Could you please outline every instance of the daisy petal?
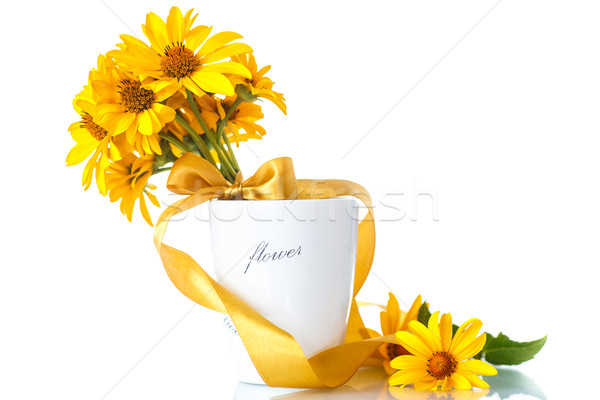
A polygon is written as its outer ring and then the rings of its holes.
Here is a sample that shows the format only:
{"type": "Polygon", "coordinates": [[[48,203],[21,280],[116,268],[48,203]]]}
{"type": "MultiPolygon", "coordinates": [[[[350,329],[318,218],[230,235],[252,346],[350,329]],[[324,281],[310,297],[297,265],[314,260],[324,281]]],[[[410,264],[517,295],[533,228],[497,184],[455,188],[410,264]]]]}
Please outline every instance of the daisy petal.
{"type": "Polygon", "coordinates": [[[106,187],[105,170],[100,168],[96,168],[96,182],[100,193],[104,196],[107,194],[106,187]]]}
{"type": "Polygon", "coordinates": [[[387,313],[389,321],[389,328],[391,331],[387,333],[394,333],[399,330],[401,330],[400,327],[401,313],[397,299],[394,294],[390,292],[389,295],[389,299],[387,303],[387,313]]]}
{"type": "MultiPolygon", "coordinates": [[[[203,64],[207,64],[223,60],[237,54],[244,53],[248,53],[253,51],[251,47],[245,44],[241,43],[234,43],[223,47],[207,55],[203,56],[199,61],[203,64]]],[[[248,75],[242,75],[248,78],[251,78],[251,75],[248,71],[248,75]]]]}
{"type": "Polygon", "coordinates": [[[126,139],[128,143],[132,144],[135,137],[135,135],[138,130],[139,123],[139,119],[137,114],[135,114],[135,118],[132,124],[127,128],[126,133],[126,139]]]}
{"type": "Polygon", "coordinates": [[[421,341],[427,345],[430,351],[430,353],[434,353],[438,351],[441,351],[439,338],[436,338],[430,330],[424,325],[418,321],[411,321],[409,324],[410,329],[415,335],[421,339],[421,341]]]}
{"type": "Polygon", "coordinates": [[[145,221],[151,226],[153,226],[149,212],[145,202],[144,195],[139,196],[140,206],[140,210],[145,221]]]}
{"type": "MultiPolygon", "coordinates": [[[[132,36],[125,34],[119,36],[123,42],[126,46],[128,50],[130,50],[134,53],[139,57],[143,60],[147,58],[154,61],[158,61],[158,56],[147,44],[140,40],[132,36]]],[[[155,65],[149,64],[153,66],[155,65]]]]}
{"type": "Polygon", "coordinates": [[[147,154],[151,154],[152,152],[148,138],[149,136],[144,135],[143,137],[142,135],[140,142],[141,142],[141,146],[143,150],[144,151],[140,151],[140,153],[147,154]]]}
{"type": "Polygon", "coordinates": [[[434,379],[436,378],[430,377],[429,379],[425,379],[416,381],[414,385],[415,389],[418,390],[433,390],[437,385],[437,380],[434,379]]]}
{"type": "Polygon", "coordinates": [[[451,342],[449,350],[451,351],[457,348],[460,344],[463,338],[468,338],[473,339],[482,326],[482,322],[476,318],[472,318],[461,325],[456,332],[451,342]]]}
{"type": "Polygon", "coordinates": [[[389,379],[390,385],[399,385],[412,384],[419,380],[423,380],[429,375],[425,370],[421,369],[415,369],[411,370],[404,370],[394,373],[389,379]]]}
{"type": "Polygon", "coordinates": [[[411,355],[400,356],[395,358],[390,362],[390,366],[396,369],[423,368],[427,368],[427,361],[423,358],[411,355]]]}
{"type": "Polygon", "coordinates": [[[225,73],[229,73],[244,76],[251,79],[251,74],[248,69],[244,66],[240,64],[233,62],[218,62],[220,63],[215,63],[203,66],[201,70],[209,72],[225,73]]]}
{"type": "Polygon", "coordinates": [[[468,380],[470,384],[474,387],[485,389],[487,389],[490,387],[489,384],[482,379],[475,375],[464,375],[464,377],[468,380]]]}
{"type": "Polygon", "coordinates": [[[236,32],[225,31],[217,33],[208,39],[198,51],[198,55],[202,57],[203,56],[213,52],[218,49],[235,40],[244,37],[236,32]]]}
{"type": "Polygon", "coordinates": [[[448,351],[451,343],[452,337],[452,319],[450,313],[446,313],[442,315],[440,325],[439,323],[440,331],[440,337],[442,345],[444,351],[448,351]]]}
{"type": "MultiPolygon", "coordinates": [[[[151,203],[157,207],[160,207],[160,204],[158,200],[154,194],[148,191],[147,190],[146,194],[151,202],[151,203]]],[[[150,187],[150,184],[147,186],[150,187]]]]}
{"type": "Polygon", "coordinates": [[[461,389],[467,390],[472,388],[472,387],[469,381],[463,376],[457,373],[452,374],[448,379],[449,383],[452,387],[463,390],[461,389]]]}
{"type": "Polygon", "coordinates": [[[195,81],[190,77],[185,77],[180,80],[186,89],[190,90],[190,91],[198,96],[203,96],[206,94],[205,93],[195,81]]]}
{"type": "Polygon", "coordinates": [[[90,187],[94,169],[96,165],[98,157],[100,150],[98,147],[92,156],[85,165],[82,177],[82,185],[86,191],[90,187]]]}
{"type": "Polygon", "coordinates": [[[213,27],[198,26],[189,31],[185,44],[186,47],[195,52],[198,47],[204,42],[209,35],[213,27]]]}
{"type": "Polygon", "coordinates": [[[426,359],[430,358],[432,354],[430,350],[426,344],[425,344],[415,335],[405,331],[400,331],[396,333],[396,337],[399,343],[407,350],[412,354],[426,359]]]}
{"type": "Polygon", "coordinates": [[[115,118],[115,121],[113,126],[111,130],[114,131],[111,133],[115,135],[121,133],[127,130],[132,123],[134,122],[135,118],[135,114],[133,113],[123,113],[120,118],[115,118]]]}
{"type": "Polygon", "coordinates": [[[161,124],[161,122],[157,116],[157,114],[151,109],[147,110],[151,120],[152,128],[152,133],[154,134],[159,132],[160,130],[164,125],[165,124],[161,124]]]}
{"type": "Polygon", "coordinates": [[[152,134],[154,135],[148,136],[148,141],[151,148],[153,152],[159,155],[163,154],[162,153],[162,150],[159,143],[159,136],[156,134],[152,134]]]}
{"type": "Polygon", "coordinates": [[[447,377],[443,380],[443,382],[441,386],[441,390],[443,391],[447,391],[452,389],[452,387],[451,383],[447,377]]]}
{"type": "Polygon", "coordinates": [[[431,316],[428,322],[428,329],[432,334],[434,338],[437,348],[441,351],[443,350],[439,325],[438,320],[439,322],[439,311],[435,311],[431,316]]]}
{"type": "Polygon", "coordinates": [[[117,145],[111,142],[110,145],[109,149],[110,155],[111,160],[116,161],[122,160],[121,159],[122,157],[117,145]]]}
{"type": "Polygon", "coordinates": [[[201,70],[191,75],[191,80],[199,86],[203,90],[207,92],[218,93],[223,94],[227,96],[232,96],[235,94],[234,89],[230,82],[224,75],[212,72],[205,72],[201,70]]]}
{"type": "Polygon", "coordinates": [[[183,16],[179,8],[174,6],[170,10],[166,23],[166,29],[169,40],[172,43],[179,43],[183,42],[184,32],[185,27],[184,25],[183,16]]]}
{"type": "Polygon", "coordinates": [[[160,103],[154,103],[151,109],[157,116],[160,122],[163,127],[166,123],[173,121],[176,115],[176,111],[172,108],[167,106],[160,103]]]}
{"type": "Polygon", "coordinates": [[[78,143],[69,151],[66,160],[67,166],[72,166],[80,163],[89,157],[89,155],[97,148],[97,144],[95,147],[93,142],[88,142],[84,144],[78,143]]]}
{"type": "Polygon", "coordinates": [[[142,28],[145,34],[148,38],[152,46],[152,49],[160,54],[164,51],[167,45],[169,45],[165,22],[157,15],[151,12],[147,14],[146,23],[142,28]]]}
{"type": "Polygon", "coordinates": [[[384,335],[393,333],[392,328],[390,328],[390,320],[387,313],[388,312],[382,311],[380,313],[380,322],[383,336],[384,335]]]}
{"type": "Polygon", "coordinates": [[[466,361],[460,362],[457,367],[457,371],[464,374],[485,375],[489,376],[497,374],[497,370],[492,365],[480,360],[472,359],[466,361]]]}
{"type": "Polygon", "coordinates": [[[140,133],[144,135],[150,135],[153,133],[152,130],[152,120],[151,118],[148,110],[145,110],[138,114],[139,120],[139,126],[138,128],[140,133]]]}
{"type": "Polygon", "coordinates": [[[486,341],[486,335],[485,333],[470,342],[466,342],[464,339],[459,346],[455,350],[455,355],[458,360],[465,360],[474,357],[478,353],[479,353],[484,346],[486,341]]]}

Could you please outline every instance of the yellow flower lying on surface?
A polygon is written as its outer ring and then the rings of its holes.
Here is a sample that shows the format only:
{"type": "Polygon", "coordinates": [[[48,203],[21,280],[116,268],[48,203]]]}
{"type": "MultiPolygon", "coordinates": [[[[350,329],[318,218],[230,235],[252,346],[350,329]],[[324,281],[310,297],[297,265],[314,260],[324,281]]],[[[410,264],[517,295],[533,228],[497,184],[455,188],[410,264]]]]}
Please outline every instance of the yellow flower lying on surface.
{"type": "Polygon", "coordinates": [[[460,326],[453,336],[452,331],[452,320],[450,314],[443,314],[438,324],[439,312],[435,312],[430,318],[428,326],[416,321],[409,322],[409,327],[412,333],[402,331],[395,334],[401,345],[413,355],[401,355],[390,362],[391,367],[401,370],[390,377],[389,385],[402,385],[413,384],[416,390],[437,390],[440,386],[443,390],[458,389],[469,389],[473,387],[488,388],[488,384],[476,375],[497,375],[496,369],[484,361],[472,359],[484,346],[486,339],[486,334],[477,335],[482,326],[481,320],[471,319],[460,326]]]}
{"type": "Polygon", "coordinates": [[[160,207],[158,200],[148,189],[156,189],[154,185],[148,184],[148,180],[153,172],[154,157],[150,156],[138,157],[131,153],[129,153],[121,160],[111,164],[106,173],[106,181],[109,197],[111,202],[115,202],[121,199],[120,208],[121,212],[131,221],[135,204],[139,199],[141,213],[148,224],[153,225],[151,219],[145,200],[145,195],[155,206],[160,207]]]}
{"type": "Polygon", "coordinates": [[[234,96],[234,88],[230,81],[224,74],[233,74],[250,78],[251,74],[246,67],[236,62],[223,60],[238,54],[252,52],[252,47],[242,43],[230,43],[243,37],[236,32],[221,32],[209,37],[212,28],[205,26],[192,27],[197,14],[192,17],[193,10],[189,10],[184,17],[178,7],[172,7],[166,22],[154,13],[147,14],[146,23],[142,28],[151,46],[129,35],[120,35],[124,43],[119,45],[120,50],[113,50],[106,54],[133,69],[135,74],[160,80],[174,86],[183,93],[187,89],[200,96],[207,92],[234,96]]]}
{"type": "MultiPolygon", "coordinates": [[[[386,311],[381,311],[380,316],[382,335],[394,334],[399,331],[407,331],[409,322],[416,320],[420,308],[422,304],[421,295],[417,296],[408,312],[405,313],[400,310],[398,302],[395,296],[390,291],[386,311]]],[[[379,350],[384,359],[383,364],[384,368],[389,375],[393,374],[396,370],[390,366],[390,361],[399,356],[412,354],[402,346],[394,343],[388,343],[381,346],[379,350]]]]}

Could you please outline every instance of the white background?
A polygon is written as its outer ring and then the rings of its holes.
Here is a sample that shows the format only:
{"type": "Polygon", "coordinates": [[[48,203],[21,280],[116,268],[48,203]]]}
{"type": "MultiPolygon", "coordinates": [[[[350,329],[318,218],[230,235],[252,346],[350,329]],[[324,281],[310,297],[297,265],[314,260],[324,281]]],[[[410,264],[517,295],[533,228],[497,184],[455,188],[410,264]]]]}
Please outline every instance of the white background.
{"type": "MultiPolygon", "coordinates": [[[[531,340],[549,334],[546,348],[532,361],[518,368],[536,381],[549,398],[585,396],[597,379],[597,279],[600,214],[599,156],[600,59],[598,53],[600,7],[593,1],[492,1],[254,2],[179,1],[182,11],[194,7],[200,14],[196,22],[242,33],[261,66],[270,63],[276,88],[286,94],[289,112],[286,118],[271,104],[264,104],[266,137],[237,151],[247,177],[267,159],[285,155],[293,157],[298,177],[350,179],[366,186],[376,201],[378,240],[373,272],[360,298],[384,303],[388,285],[405,305],[421,292],[433,308],[452,312],[456,322],[477,316],[491,334],[501,330],[517,340],[531,340]],[[395,204],[403,213],[381,206],[381,201],[395,204]]],[[[121,33],[140,35],[146,12],[153,11],[166,18],[170,5],[161,1],[127,2],[123,1],[13,2],[2,5],[2,125],[2,266],[0,272],[0,398],[122,399],[139,398],[231,398],[236,383],[220,331],[221,315],[196,307],[170,284],[151,242],[152,231],[137,213],[130,225],[116,206],[92,190],[85,192],[79,186],[83,166],[64,168],[64,158],[73,143],[66,129],[77,117],[71,106],[98,54],[114,47],[121,33]]],[[[193,220],[185,222],[187,239],[180,244],[208,267],[211,258],[206,225],[193,220]]],[[[162,202],[170,202],[166,190],[160,190],[162,202]]]]}

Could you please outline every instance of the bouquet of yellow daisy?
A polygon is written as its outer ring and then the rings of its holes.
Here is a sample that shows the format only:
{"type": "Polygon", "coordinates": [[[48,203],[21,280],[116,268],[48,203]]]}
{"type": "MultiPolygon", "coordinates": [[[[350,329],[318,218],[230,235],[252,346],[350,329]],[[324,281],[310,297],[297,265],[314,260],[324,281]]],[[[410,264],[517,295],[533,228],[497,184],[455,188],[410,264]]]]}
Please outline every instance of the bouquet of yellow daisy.
{"type": "Polygon", "coordinates": [[[90,72],[87,83],[72,102],[79,118],[68,129],[76,143],[67,155],[67,165],[72,166],[87,161],[83,170],[82,185],[86,191],[94,180],[100,193],[114,202],[120,201],[120,210],[131,221],[136,202],[147,224],[153,225],[146,201],[158,207],[159,203],[152,190],[157,188],[148,181],[155,174],[171,170],[168,186],[173,192],[191,195],[164,211],[155,229],[155,243],[170,278],[181,291],[199,304],[237,317],[248,349],[262,349],[268,336],[274,357],[252,350],[252,361],[263,368],[265,381],[276,386],[329,387],[342,385],[363,365],[380,364],[390,376],[389,385],[411,385],[420,390],[485,388],[489,385],[478,376],[496,374],[496,369],[489,364],[519,364],[532,358],[544,346],[545,338],[525,343],[514,342],[504,335],[479,334],[481,321],[472,319],[459,326],[453,325],[450,314],[431,313],[427,304],[418,296],[408,311],[402,311],[392,293],[381,314],[381,333],[365,328],[353,295],[348,320],[348,332],[344,343],[307,359],[293,337],[264,319],[240,299],[233,296],[209,276],[186,254],[161,243],[169,218],[179,212],[211,199],[322,199],[352,195],[367,204],[368,214],[358,226],[358,236],[363,244],[356,255],[356,285],[359,290],[369,272],[373,258],[375,235],[370,198],[363,188],[349,181],[319,181],[323,192],[311,193],[313,180],[296,180],[289,159],[281,158],[266,163],[253,177],[243,182],[232,146],[253,139],[261,139],[267,132],[258,122],[264,117],[259,100],[264,99],[272,102],[286,115],[284,96],[273,89],[274,82],[265,76],[271,66],[258,67],[251,47],[238,41],[243,36],[231,31],[213,33],[211,27],[194,24],[197,16],[190,10],[184,14],[174,6],[165,20],[150,12],[142,28],[148,43],[128,35],[121,35],[122,43],[98,58],[96,67],[90,72]]]}
{"type": "Polygon", "coordinates": [[[243,36],[231,31],[213,33],[211,27],[202,25],[193,26],[197,15],[190,9],[184,16],[178,7],[173,7],[165,21],[153,13],[149,13],[142,28],[149,44],[129,35],[122,35],[117,48],[99,56],[96,67],[89,74],[88,82],[74,100],[73,105],[80,118],[68,128],[76,143],[67,156],[67,166],[76,165],[88,159],[83,171],[82,184],[87,191],[94,179],[101,195],[108,195],[111,202],[120,201],[121,212],[131,221],[136,201],[145,220],[152,225],[145,198],[158,207],[159,203],[151,191],[156,188],[148,181],[152,175],[169,170],[169,165],[187,152],[195,153],[217,167],[225,179],[232,183],[240,169],[231,145],[254,139],[261,139],[267,132],[258,122],[264,117],[258,99],[271,100],[285,115],[286,107],[283,95],[273,90],[274,82],[265,75],[271,67],[258,68],[251,47],[238,41],[243,36]]]}

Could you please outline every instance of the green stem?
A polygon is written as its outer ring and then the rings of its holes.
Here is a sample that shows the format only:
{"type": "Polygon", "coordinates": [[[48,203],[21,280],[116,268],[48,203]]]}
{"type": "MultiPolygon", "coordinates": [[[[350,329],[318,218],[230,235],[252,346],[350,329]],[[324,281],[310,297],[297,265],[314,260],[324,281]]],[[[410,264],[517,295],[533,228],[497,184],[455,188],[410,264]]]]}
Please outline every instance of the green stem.
{"type": "Polygon", "coordinates": [[[233,104],[228,109],[224,118],[218,126],[217,135],[218,138],[222,138],[225,126],[226,126],[227,122],[233,113],[237,108],[243,101],[242,97],[237,97],[233,104]]]}
{"type": "Polygon", "coordinates": [[[227,136],[228,135],[223,135],[223,138],[228,148],[228,151],[231,156],[232,156],[232,160],[231,160],[235,168],[239,171],[240,169],[239,165],[236,158],[229,140],[227,136]]]}
{"type": "Polygon", "coordinates": [[[206,135],[214,149],[215,149],[219,157],[219,160],[224,167],[228,171],[231,178],[230,182],[233,182],[235,177],[238,171],[233,167],[228,158],[225,154],[222,148],[218,145],[210,133],[206,135]]]}
{"type": "Polygon", "coordinates": [[[197,104],[193,96],[193,93],[188,89],[186,89],[188,103],[189,103],[192,110],[195,116],[205,133],[206,133],[210,132],[203,118],[202,117],[197,104]]]}
{"type": "Polygon", "coordinates": [[[184,152],[190,152],[191,150],[189,147],[173,135],[166,133],[162,132],[158,132],[159,136],[160,137],[165,140],[172,144],[184,152]]]}
{"type": "Polygon", "coordinates": [[[230,117],[235,111],[239,105],[243,102],[242,98],[238,96],[229,109],[228,109],[224,118],[218,126],[217,131],[217,140],[220,144],[223,139],[228,147],[231,158],[232,163],[239,171],[239,166],[228,139],[224,134],[224,130],[230,117]]]}
{"type": "Polygon", "coordinates": [[[171,167],[165,167],[163,168],[159,168],[154,171],[153,174],[157,174],[161,172],[163,172],[171,170],[171,167]]]}
{"type": "Polygon", "coordinates": [[[210,129],[209,129],[201,115],[196,102],[193,96],[193,93],[188,90],[186,90],[188,102],[195,116],[205,133],[205,136],[211,144],[217,153],[219,157],[220,162],[224,165],[225,169],[228,170],[230,177],[236,178],[235,176],[239,170],[239,166],[233,166],[236,165],[231,158],[227,156],[226,152],[224,152],[222,147],[217,143],[221,143],[213,137],[214,132],[210,129]]]}
{"type": "Polygon", "coordinates": [[[175,119],[175,121],[181,125],[187,130],[191,137],[194,142],[202,154],[201,155],[210,162],[216,167],[216,163],[212,157],[208,148],[204,142],[191,126],[189,124],[181,114],[177,113],[175,119]]]}

